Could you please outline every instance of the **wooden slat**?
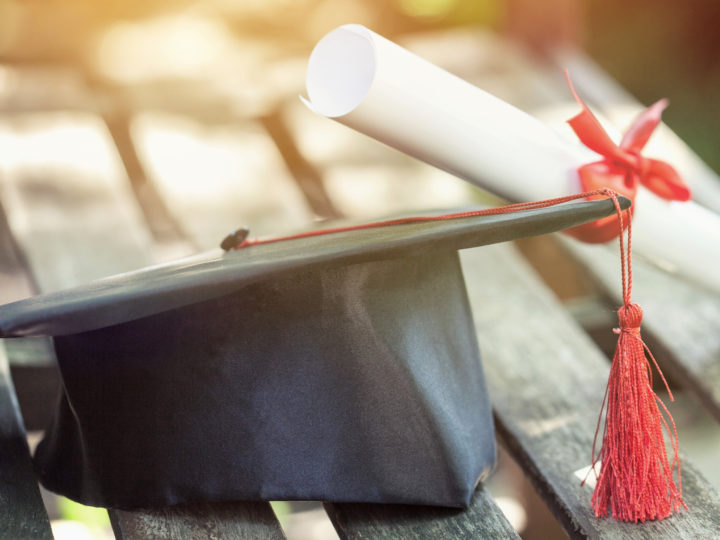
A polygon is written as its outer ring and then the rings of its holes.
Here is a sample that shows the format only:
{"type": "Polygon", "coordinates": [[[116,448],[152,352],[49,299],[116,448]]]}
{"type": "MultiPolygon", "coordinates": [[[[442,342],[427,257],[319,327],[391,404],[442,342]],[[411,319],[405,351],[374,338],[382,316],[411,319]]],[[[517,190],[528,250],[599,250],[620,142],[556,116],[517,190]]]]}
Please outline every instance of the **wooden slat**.
{"type": "MultiPolygon", "coordinates": [[[[720,297],[635,258],[633,262],[633,300],[643,307],[644,313],[642,330],[644,338],[669,372],[684,386],[693,391],[711,414],[720,422],[720,297]]],[[[620,289],[620,271],[617,259],[611,250],[591,246],[563,238],[562,243],[584,267],[613,305],[620,305],[622,301],[620,289]]]]}
{"type": "Polygon", "coordinates": [[[720,496],[687,459],[683,457],[683,489],[689,510],[666,520],[639,525],[620,523],[610,519],[595,519],[590,509],[591,487],[580,487],[580,479],[575,473],[589,466],[593,435],[609,370],[608,362],[510,245],[497,245],[462,252],[461,256],[499,433],[509,451],[526,472],[552,511],[572,538],[711,538],[720,530],[720,496]]]}
{"type": "Polygon", "coordinates": [[[164,244],[183,243],[186,239],[179,225],[169,213],[165,204],[159,195],[154,185],[149,180],[137,153],[130,130],[131,126],[132,114],[119,108],[112,113],[106,112],[103,117],[131,185],[137,202],[142,210],[144,217],[153,237],[164,244]]]}
{"type": "Polygon", "coordinates": [[[223,502],[221,503],[199,503],[173,506],[155,510],[133,511],[110,510],[109,514],[116,538],[124,540],[184,540],[189,538],[220,540],[252,540],[261,538],[271,540],[285,538],[272,510],[268,504],[256,502],[245,502],[239,503],[223,502]]]}
{"type": "Polygon", "coordinates": [[[132,132],[140,161],[174,219],[197,247],[202,250],[217,248],[224,236],[242,226],[249,226],[253,235],[269,235],[305,226],[313,220],[313,213],[287,171],[275,144],[258,122],[252,121],[230,125],[208,126],[187,118],[163,114],[145,113],[134,119],[132,132]]]}
{"type": "MultiPolygon", "coordinates": [[[[55,364],[50,340],[46,338],[28,338],[4,341],[4,347],[11,364],[11,375],[14,382],[16,396],[23,416],[25,425],[28,430],[44,429],[51,417],[59,387],[59,374],[55,364]]],[[[28,273],[25,259],[11,234],[4,209],[0,201],[0,304],[21,299],[33,294],[36,287],[28,273]]]]}
{"type": "Polygon", "coordinates": [[[301,190],[305,197],[307,202],[315,214],[323,218],[335,218],[341,216],[327,194],[320,171],[301,154],[290,132],[280,109],[276,109],[260,119],[268,134],[278,149],[279,153],[296,184],[301,190]]]}
{"type": "Polygon", "coordinates": [[[43,504],[35,477],[23,424],[9,373],[8,364],[4,349],[0,339],[0,538],[17,540],[28,539],[53,539],[48,517],[43,504]]]}
{"type": "Polygon", "coordinates": [[[366,504],[324,504],[327,512],[342,540],[350,540],[367,538],[378,539],[475,538],[519,538],[486,489],[481,485],[473,497],[470,507],[466,510],[421,506],[366,504]]]}
{"type": "MultiPolygon", "coordinates": [[[[67,288],[107,275],[138,268],[167,256],[160,245],[154,244],[102,122],[99,118],[85,114],[56,113],[39,115],[15,116],[9,121],[0,123],[0,140],[13,150],[13,154],[0,156],[0,197],[7,212],[8,222],[36,284],[44,292],[67,288]]],[[[244,526],[252,537],[276,537],[281,529],[269,505],[264,503],[246,505],[239,503],[232,505],[191,505],[145,513],[139,512],[127,520],[128,534],[141,529],[131,529],[131,523],[142,523],[147,530],[168,531],[176,538],[194,538],[198,531],[235,531],[236,538],[244,526]]],[[[173,251],[177,251],[177,242],[173,241],[173,251]]],[[[28,347],[19,347],[27,353],[28,347]]]]}
{"type": "MultiPolygon", "coordinates": [[[[0,276],[1,280],[0,293],[0,304],[16,301],[31,295],[37,288],[25,270],[26,262],[11,233],[6,214],[0,198],[0,276]]],[[[0,184],[2,181],[2,175],[0,171],[0,184]]]]}
{"type": "Polygon", "coordinates": [[[152,261],[151,241],[147,230],[143,227],[141,213],[131,197],[130,190],[101,120],[89,114],[50,113],[14,117],[0,124],[0,140],[8,151],[0,157],[0,171],[4,172],[0,182],[0,198],[5,209],[10,227],[26,258],[39,289],[46,292],[62,289],[118,272],[136,269],[152,261]]]}

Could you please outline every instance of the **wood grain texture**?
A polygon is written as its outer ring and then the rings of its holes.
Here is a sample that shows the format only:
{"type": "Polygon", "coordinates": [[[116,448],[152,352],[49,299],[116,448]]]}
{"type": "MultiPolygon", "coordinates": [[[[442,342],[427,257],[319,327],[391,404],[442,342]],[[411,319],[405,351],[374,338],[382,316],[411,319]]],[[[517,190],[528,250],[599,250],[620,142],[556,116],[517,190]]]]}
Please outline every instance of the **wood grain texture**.
{"type": "Polygon", "coordinates": [[[133,120],[133,139],[141,163],[167,208],[169,213],[192,242],[201,250],[216,249],[227,234],[243,226],[248,226],[252,236],[272,235],[306,226],[313,222],[313,214],[300,190],[289,175],[275,144],[259,122],[248,121],[231,125],[208,126],[189,118],[180,118],[154,113],[146,113],[133,120]]]}
{"type": "Polygon", "coordinates": [[[262,538],[270,540],[286,538],[268,503],[250,502],[223,502],[219,503],[199,503],[180,505],[154,510],[131,511],[109,510],[111,521],[116,538],[124,540],[183,540],[192,538],[212,540],[249,540],[262,538]]]}
{"type": "Polygon", "coordinates": [[[466,510],[432,507],[401,505],[355,504],[325,504],[326,510],[341,539],[348,540],[367,538],[384,539],[469,538],[497,539],[504,538],[519,538],[486,489],[481,484],[472,499],[470,507],[466,510]]]}
{"type": "Polygon", "coordinates": [[[181,245],[187,241],[179,225],[169,213],[165,204],[159,195],[154,185],[149,181],[144,167],[139,158],[131,133],[132,114],[119,108],[112,113],[106,112],[103,117],[133,190],[136,200],[142,211],[146,222],[153,237],[166,244],[176,243],[181,245]]]}
{"type": "Polygon", "coordinates": [[[92,115],[76,113],[48,113],[13,117],[0,123],[0,136],[12,150],[1,157],[0,166],[4,173],[0,179],[0,195],[10,228],[30,267],[36,284],[42,292],[54,291],[119,272],[139,268],[153,261],[149,234],[143,224],[138,206],[134,201],[102,121],[92,115]]]}
{"type": "Polygon", "coordinates": [[[10,378],[7,359],[1,342],[0,345],[0,538],[9,540],[38,539],[53,539],[50,525],[35,477],[23,423],[19,413],[18,405],[10,378]]]}
{"type": "MultiPolygon", "coordinates": [[[[59,386],[59,378],[50,340],[46,338],[5,340],[4,345],[6,355],[11,365],[11,373],[17,400],[20,406],[25,425],[29,430],[42,429],[46,426],[56,402],[56,397],[59,386]]],[[[31,295],[37,290],[27,269],[27,262],[23,253],[11,233],[4,209],[0,200],[0,304],[21,299],[31,295]]]]}
{"type": "Polygon", "coordinates": [[[499,433],[509,451],[523,468],[555,515],[572,538],[688,538],[712,538],[720,528],[720,496],[686,458],[682,457],[684,496],[689,509],[669,519],[637,525],[595,518],[590,509],[591,487],[581,487],[575,472],[589,466],[592,441],[609,369],[608,362],[511,246],[499,245],[464,251],[461,256],[499,433]]]}
{"type": "Polygon", "coordinates": [[[33,294],[37,288],[26,271],[27,265],[22,252],[11,233],[5,210],[0,196],[0,277],[2,285],[0,287],[0,304],[7,303],[23,299],[33,294]]]}
{"type": "MultiPolygon", "coordinates": [[[[10,374],[8,347],[14,342],[0,339],[0,539],[52,538],[49,522],[35,476],[23,420],[21,416],[18,400],[10,374]]],[[[4,209],[0,203],[0,303],[17,300],[33,293],[34,285],[26,271],[22,254],[11,233],[4,209]]]]}
{"type": "Polygon", "coordinates": [[[296,184],[301,190],[309,206],[315,214],[323,218],[336,218],[341,216],[335,208],[326,191],[320,171],[301,154],[294,139],[289,131],[287,124],[279,109],[276,109],[260,119],[264,128],[277,147],[279,153],[296,184]]]}
{"type": "MultiPolygon", "coordinates": [[[[643,337],[667,370],[684,386],[692,390],[712,415],[720,422],[720,296],[678,278],[669,273],[645,263],[637,257],[633,262],[633,300],[642,306],[644,312],[642,329],[643,337]]],[[[582,265],[613,305],[620,305],[622,301],[620,287],[620,269],[616,253],[610,249],[582,244],[563,237],[562,244],[582,265]]]]}

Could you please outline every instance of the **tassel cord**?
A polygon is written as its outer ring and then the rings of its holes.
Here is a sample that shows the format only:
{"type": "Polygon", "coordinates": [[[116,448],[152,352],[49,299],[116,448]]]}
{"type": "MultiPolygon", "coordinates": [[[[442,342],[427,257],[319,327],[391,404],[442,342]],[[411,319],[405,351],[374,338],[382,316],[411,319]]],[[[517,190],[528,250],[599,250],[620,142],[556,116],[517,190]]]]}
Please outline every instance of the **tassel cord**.
{"type": "Polygon", "coordinates": [[[340,227],[319,229],[290,235],[259,239],[251,239],[245,238],[231,249],[240,249],[258,245],[289,241],[304,238],[328,235],[360,230],[409,224],[442,221],[474,217],[508,214],[521,211],[539,209],[554,206],[575,200],[603,196],[613,199],[617,210],[621,212],[616,192],[606,188],[602,188],[591,191],[541,201],[523,202],[503,206],[432,216],[414,216],[340,227]]]}
{"type": "Polygon", "coordinates": [[[632,283],[632,225],[629,219],[627,229],[627,250],[623,232],[623,216],[615,194],[611,193],[618,217],[623,305],[618,312],[620,327],[615,330],[618,340],[593,440],[591,472],[600,462],[600,469],[591,502],[596,517],[605,517],[609,511],[615,519],[633,522],[664,518],[686,506],[682,499],[681,467],[678,456],[678,441],[676,425],[668,409],[652,388],[652,365],[656,369],[668,393],[670,400],[674,399],[667,382],[656,360],[640,336],[642,309],[631,301],[632,283]],[[673,452],[673,460],[668,462],[663,432],[667,432],[673,452]],[[602,421],[602,411],[606,411],[600,452],[596,454],[597,441],[602,421]],[[673,472],[677,468],[677,487],[673,479],[673,472]]]}

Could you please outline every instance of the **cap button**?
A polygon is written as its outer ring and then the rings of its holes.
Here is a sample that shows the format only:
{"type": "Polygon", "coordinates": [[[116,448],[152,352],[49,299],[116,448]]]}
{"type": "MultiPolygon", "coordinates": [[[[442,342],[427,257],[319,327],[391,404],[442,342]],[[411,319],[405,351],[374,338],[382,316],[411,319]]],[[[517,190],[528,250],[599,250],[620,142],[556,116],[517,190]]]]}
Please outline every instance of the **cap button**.
{"type": "Polygon", "coordinates": [[[243,242],[247,238],[249,234],[249,230],[247,227],[243,227],[231,233],[224,238],[219,246],[225,251],[229,251],[233,249],[243,242]]]}

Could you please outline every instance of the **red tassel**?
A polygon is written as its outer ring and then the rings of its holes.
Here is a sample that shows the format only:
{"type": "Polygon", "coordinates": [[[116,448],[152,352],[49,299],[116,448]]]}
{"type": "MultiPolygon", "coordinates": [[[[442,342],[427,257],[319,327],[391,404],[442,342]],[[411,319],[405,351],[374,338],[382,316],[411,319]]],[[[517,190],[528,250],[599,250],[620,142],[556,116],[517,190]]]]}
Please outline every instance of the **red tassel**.
{"type": "MultiPolygon", "coordinates": [[[[625,252],[622,232],[620,238],[623,295],[624,305],[618,312],[620,328],[615,330],[619,337],[611,368],[602,409],[607,411],[600,455],[594,455],[600,420],[596,430],[592,453],[593,467],[600,460],[600,471],[592,498],[592,507],[597,517],[606,517],[609,510],[614,518],[621,521],[636,522],[665,518],[686,507],[682,499],[681,469],[678,457],[678,442],[675,424],[668,410],[652,388],[651,360],[666,386],[671,402],[672,394],[655,360],[639,335],[643,309],[630,301],[632,282],[631,253],[631,224],[628,228],[628,248],[625,252]],[[663,427],[668,433],[673,452],[672,463],[668,461],[663,431],[663,427]],[[672,476],[676,467],[678,472],[677,486],[672,476]],[[667,416],[667,421],[661,413],[661,407],[667,416]]],[[[614,196],[620,226],[622,231],[622,213],[614,196]]]]}

